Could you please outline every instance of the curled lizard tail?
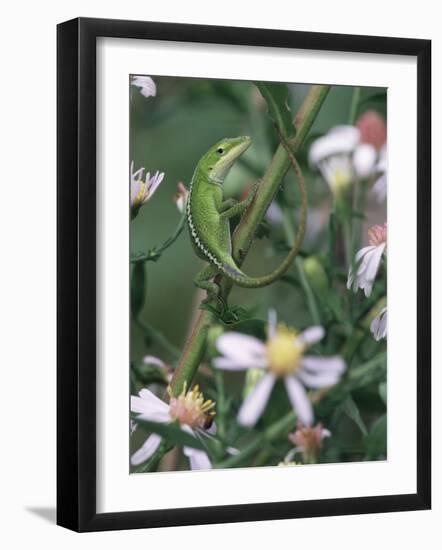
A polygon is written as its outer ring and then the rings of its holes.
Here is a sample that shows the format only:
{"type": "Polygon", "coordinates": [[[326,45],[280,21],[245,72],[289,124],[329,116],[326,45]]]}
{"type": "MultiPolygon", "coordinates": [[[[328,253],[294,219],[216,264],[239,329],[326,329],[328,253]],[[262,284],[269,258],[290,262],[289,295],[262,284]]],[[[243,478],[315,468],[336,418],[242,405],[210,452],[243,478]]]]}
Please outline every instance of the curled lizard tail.
{"type": "Polygon", "coordinates": [[[286,150],[291,165],[296,175],[298,181],[301,194],[301,215],[298,229],[293,246],[283,262],[271,273],[262,277],[251,277],[242,272],[231,257],[226,259],[221,264],[220,269],[226,276],[234,281],[238,286],[246,288],[258,288],[266,286],[272,283],[286,273],[295,258],[299,252],[303,241],[305,230],[307,215],[307,194],[305,182],[302,172],[299,165],[288,144],[282,136],[280,135],[282,145],[286,150]]]}

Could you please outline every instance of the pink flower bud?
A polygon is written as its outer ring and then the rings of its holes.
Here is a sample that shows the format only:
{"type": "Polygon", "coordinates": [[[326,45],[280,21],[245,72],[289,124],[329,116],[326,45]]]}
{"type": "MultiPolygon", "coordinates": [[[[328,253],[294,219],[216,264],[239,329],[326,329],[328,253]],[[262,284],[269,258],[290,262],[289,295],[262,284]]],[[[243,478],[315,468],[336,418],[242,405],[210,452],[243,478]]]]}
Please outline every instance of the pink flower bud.
{"type": "Polygon", "coordinates": [[[384,119],[373,109],[362,114],[356,122],[356,126],[360,132],[360,138],[361,142],[373,145],[378,151],[385,144],[387,135],[386,127],[384,119]]]}
{"type": "Polygon", "coordinates": [[[322,427],[322,424],[318,423],[315,427],[308,427],[298,426],[295,432],[291,433],[288,437],[290,442],[297,447],[299,451],[302,451],[306,463],[314,463],[318,461],[323,439],[330,436],[330,432],[322,427]]]}

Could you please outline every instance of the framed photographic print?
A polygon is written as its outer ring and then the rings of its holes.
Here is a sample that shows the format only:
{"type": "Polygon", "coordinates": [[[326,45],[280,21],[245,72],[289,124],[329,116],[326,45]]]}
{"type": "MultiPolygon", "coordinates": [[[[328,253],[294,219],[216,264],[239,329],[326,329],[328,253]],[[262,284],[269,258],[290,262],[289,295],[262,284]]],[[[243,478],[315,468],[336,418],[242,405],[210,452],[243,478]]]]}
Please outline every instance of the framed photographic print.
{"type": "Polygon", "coordinates": [[[79,531],[89,531],[426,509],[430,507],[430,41],[423,40],[78,18],[58,25],[58,524],[79,531]]]}

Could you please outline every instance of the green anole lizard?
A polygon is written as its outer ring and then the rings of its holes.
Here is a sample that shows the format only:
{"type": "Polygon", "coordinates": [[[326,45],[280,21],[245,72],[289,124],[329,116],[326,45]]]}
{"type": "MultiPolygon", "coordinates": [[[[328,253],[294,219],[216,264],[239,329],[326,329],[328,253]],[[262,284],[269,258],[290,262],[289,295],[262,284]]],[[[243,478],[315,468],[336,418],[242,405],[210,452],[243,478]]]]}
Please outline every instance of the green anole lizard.
{"type": "Polygon", "coordinates": [[[303,237],[306,220],[307,200],[304,182],[299,166],[287,143],[282,141],[300,184],[302,199],[301,217],[297,237],[293,246],[285,259],[275,271],[262,277],[250,277],[241,270],[233,258],[229,219],[244,212],[253,199],[255,193],[250,193],[248,198],[240,202],[231,199],[223,200],[223,183],[234,162],[247,150],[251,143],[251,138],[246,136],[222,140],[210,148],[197,164],[190,186],[186,209],[187,221],[193,246],[197,255],[210,263],[199,272],[194,281],[197,287],[204,289],[208,292],[208,299],[218,296],[219,287],[212,279],[219,274],[223,274],[239,286],[247,288],[259,288],[269,285],[284,274],[290,266],[299,250],[303,237]]]}

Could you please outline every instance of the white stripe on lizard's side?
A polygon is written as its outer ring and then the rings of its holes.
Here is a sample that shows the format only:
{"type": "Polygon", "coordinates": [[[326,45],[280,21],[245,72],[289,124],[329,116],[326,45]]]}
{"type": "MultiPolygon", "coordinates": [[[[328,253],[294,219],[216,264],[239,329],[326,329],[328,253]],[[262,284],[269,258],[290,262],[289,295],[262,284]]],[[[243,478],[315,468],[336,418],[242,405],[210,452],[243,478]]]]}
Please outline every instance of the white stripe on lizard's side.
{"type": "Polygon", "coordinates": [[[201,241],[196,231],[193,221],[191,213],[191,204],[192,190],[193,178],[189,188],[189,194],[187,204],[187,218],[192,237],[194,241],[197,246],[203,253],[208,259],[211,262],[217,267],[223,271],[223,265],[214,255],[210,253],[201,241]]]}

